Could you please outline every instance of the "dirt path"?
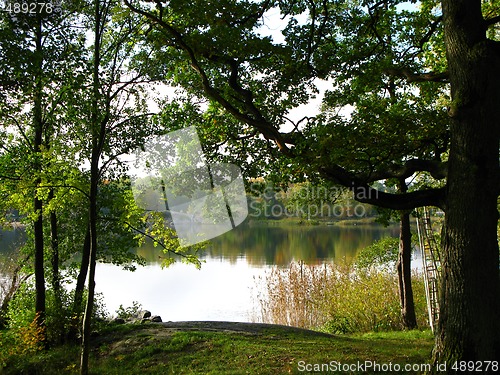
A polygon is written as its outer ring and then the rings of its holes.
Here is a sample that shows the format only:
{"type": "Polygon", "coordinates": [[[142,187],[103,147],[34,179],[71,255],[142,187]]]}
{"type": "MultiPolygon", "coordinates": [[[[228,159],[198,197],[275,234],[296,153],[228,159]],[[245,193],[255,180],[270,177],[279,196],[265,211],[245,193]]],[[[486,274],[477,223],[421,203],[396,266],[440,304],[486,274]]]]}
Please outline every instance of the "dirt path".
{"type": "Polygon", "coordinates": [[[319,336],[332,336],[324,333],[293,327],[261,323],[226,322],[224,321],[187,321],[185,322],[169,322],[157,323],[160,325],[172,331],[184,331],[188,330],[207,331],[230,332],[238,333],[257,334],[274,329],[278,328],[281,330],[298,333],[302,333],[319,336]]]}

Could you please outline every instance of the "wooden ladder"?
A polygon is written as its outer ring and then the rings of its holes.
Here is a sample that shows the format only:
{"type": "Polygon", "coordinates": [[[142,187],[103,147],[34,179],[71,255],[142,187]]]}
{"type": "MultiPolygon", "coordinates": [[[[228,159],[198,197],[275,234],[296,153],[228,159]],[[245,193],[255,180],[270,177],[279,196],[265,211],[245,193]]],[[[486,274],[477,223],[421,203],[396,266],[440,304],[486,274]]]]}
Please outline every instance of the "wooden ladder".
{"type": "Polygon", "coordinates": [[[417,225],[420,248],[422,252],[422,257],[425,287],[430,326],[432,331],[434,332],[439,316],[439,296],[440,274],[441,261],[438,246],[435,239],[430,217],[430,212],[425,206],[417,218],[417,225]]]}

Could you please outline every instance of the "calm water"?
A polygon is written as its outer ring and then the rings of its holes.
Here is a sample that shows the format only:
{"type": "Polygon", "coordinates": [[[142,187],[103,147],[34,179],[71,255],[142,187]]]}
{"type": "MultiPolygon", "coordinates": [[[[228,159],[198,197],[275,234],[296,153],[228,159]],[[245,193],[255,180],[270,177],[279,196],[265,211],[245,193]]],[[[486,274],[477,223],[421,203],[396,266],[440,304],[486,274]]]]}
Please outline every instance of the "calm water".
{"type": "MultiPolygon", "coordinates": [[[[114,313],[120,305],[131,306],[134,300],[154,314],[160,315],[164,321],[205,320],[252,321],[258,308],[255,298],[257,284],[256,279],[263,276],[273,266],[287,267],[292,261],[303,261],[308,264],[318,264],[335,261],[344,258],[351,259],[363,248],[382,237],[398,235],[398,227],[385,228],[379,225],[323,226],[278,225],[272,224],[243,224],[234,230],[212,240],[203,257],[204,262],[200,271],[192,265],[177,263],[163,270],[161,266],[162,251],[147,243],[136,251],[148,260],[147,266],[138,268],[135,272],[126,271],[119,267],[108,264],[98,264],[96,275],[96,290],[103,295],[104,301],[110,313],[114,313]]],[[[11,231],[6,238],[5,233],[0,239],[0,252],[4,252],[16,238],[11,231]]]]}
{"type": "Polygon", "coordinates": [[[136,300],[155,314],[161,315],[164,320],[180,321],[185,320],[206,320],[251,321],[258,314],[256,300],[257,279],[264,276],[272,266],[288,267],[292,261],[303,261],[308,264],[320,264],[346,258],[353,258],[359,250],[369,245],[381,237],[398,235],[398,227],[385,228],[378,225],[338,226],[310,226],[263,224],[245,224],[211,241],[210,247],[206,249],[201,270],[197,270],[194,266],[177,263],[167,269],[160,268],[162,252],[148,243],[137,251],[148,260],[148,265],[132,273],[111,265],[99,264],[97,272],[97,289],[104,294],[107,307],[112,313],[122,304],[129,307],[136,300]]]}

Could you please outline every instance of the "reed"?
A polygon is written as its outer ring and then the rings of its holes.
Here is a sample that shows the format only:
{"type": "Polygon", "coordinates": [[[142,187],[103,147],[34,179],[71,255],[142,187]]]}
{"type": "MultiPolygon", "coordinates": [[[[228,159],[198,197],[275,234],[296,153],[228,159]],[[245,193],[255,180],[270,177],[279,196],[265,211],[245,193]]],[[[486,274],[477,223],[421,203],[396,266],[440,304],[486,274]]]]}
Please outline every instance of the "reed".
{"type": "MultiPolygon", "coordinates": [[[[353,263],[343,262],[339,264],[307,265],[302,263],[292,263],[287,269],[274,268],[257,282],[261,285],[257,297],[260,308],[259,321],[319,330],[331,333],[344,333],[398,330],[402,329],[396,274],[387,270],[359,268],[353,263]]],[[[417,318],[420,329],[428,327],[425,303],[425,295],[422,276],[414,273],[413,282],[417,318]]]]}

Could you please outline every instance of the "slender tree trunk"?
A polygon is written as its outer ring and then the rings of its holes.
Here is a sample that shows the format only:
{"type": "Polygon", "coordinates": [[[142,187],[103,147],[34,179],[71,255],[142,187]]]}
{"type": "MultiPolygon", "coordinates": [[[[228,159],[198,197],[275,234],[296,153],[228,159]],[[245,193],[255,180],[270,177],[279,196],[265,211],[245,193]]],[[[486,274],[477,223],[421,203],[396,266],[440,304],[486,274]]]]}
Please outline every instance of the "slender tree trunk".
{"type": "Polygon", "coordinates": [[[91,325],[92,320],[95,291],[95,275],[96,263],[97,241],[97,224],[97,179],[93,180],[97,175],[92,177],[90,197],[89,221],[90,223],[90,241],[91,239],[89,266],[88,273],[88,294],[86,306],[83,323],[82,338],[81,366],[80,371],[82,375],[88,375],[88,363],[90,347],[91,325]]]}
{"type": "Polygon", "coordinates": [[[73,304],[73,313],[79,318],[81,314],[82,310],[82,306],[83,294],[85,286],[85,282],[87,278],[88,269],[90,260],[90,227],[88,227],[86,231],[82,252],[82,256],[79,273],[78,273],[73,304]]]}
{"type": "Polygon", "coordinates": [[[90,229],[87,227],[82,252],[82,258],[80,264],[80,268],[77,279],[74,295],[72,313],[72,320],[70,328],[68,332],[67,339],[72,340],[76,339],[80,327],[82,312],[84,311],[83,306],[83,297],[90,260],[90,229]]]}
{"type": "MultiPolygon", "coordinates": [[[[408,211],[402,211],[400,215],[400,224],[399,249],[398,260],[396,265],[397,269],[402,320],[403,326],[407,329],[413,329],[417,327],[415,309],[413,295],[411,273],[411,254],[412,250],[411,237],[410,214],[408,211]]],[[[399,181],[399,189],[401,193],[406,193],[408,189],[406,183],[404,180],[399,181]]]]}
{"type": "Polygon", "coordinates": [[[417,327],[415,309],[413,295],[411,275],[411,253],[412,249],[411,242],[410,213],[405,212],[400,214],[400,236],[399,251],[397,265],[398,278],[402,320],[403,326],[407,329],[413,329],[417,327]]]}
{"type": "MultiPolygon", "coordinates": [[[[58,307],[62,307],[61,296],[60,274],[59,265],[60,260],[59,251],[59,246],[58,225],[57,214],[54,210],[50,214],[50,222],[51,244],[51,254],[52,276],[52,286],[58,307]]],[[[49,201],[54,198],[54,192],[52,188],[48,196],[49,201]]]]}
{"type": "MultiPolygon", "coordinates": [[[[36,290],[35,307],[38,327],[45,327],[46,297],[44,267],[44,245],[43,222],[43,201],[39,199],[36,190],[33,202],[33,208],[36,215],[34,222],[34,263],[35,285],[36,290]]],[[[41,150],[43,131],[43,122],[42,101],[43,89],[42,72],[43,58],[42,41],[43,37],[42,32],[42,23],[41,16],[37,13],[37,22],[35,34],[35,56],[36,72],[33,107],[34,121],[34,140],[33,145],[35,156],[34,170],[36,174],[40,173],[42,168],[41,157],[41,150]]],[[[35,183],[36,188],[41,182],[40,177],[37,177],[35,183]]]]}
{"type": "MultiPolygon", "coordinates": [[[[61,289],[60,276],[59,264],[60,260],[59,253],[59,246],[58,225],[57,214],[54,210],[50,214],[50,231],[51,239],[50,237],[51,249],[51,257],[52,275],[51,282],[54,295],[55,308],[58,312],[62,311],[63,304],[62,303],[61,289]]],[[[60,343],[64,340],[64,332],[61,330],[57,332],[57,342],[60,343]]],[[[54,197],[54,191],[55,190],[51,189],[48,197],[49,203],[54,197]]]]}
{"type": "Polygon", "coordinates": [[[45,326],[46,298],[44,266],[44,244],[42,211],[43,205],[41,200],[35,197],[34,202],[34,211],[38,214],[34,222],[34,243],[35,247],[34,260],[35,288],[36,290],[35,309],[37,316],[37,324],[40,328],[45,326]]]}
{"type": "MultiPolygon", "coordinates": [[[[94,45],[93,86],[93,93],[91,131],[91,152],[89,210],[90,246],[90,252],[88,276],[88,295],[85,313],[83,323],[80,374],[87,375],[89,368],[88,359],[89,361],[91,324],[93,312],[94,297],[95,289],[95,274],[97,254],[97,220],[98,216],[97,207],[97,202],[99,179],[100,172],[99,167],[99,160],[101,155],[106,132],[105,129],[107,116],[102,117],[99,106],[100,98],[100,85],[99,68],[100,64],[102,21],[105,17],[101,12],[100,4],[99,0],[95,0],[94,31],[94,45]]],[[[104,111],[109,111],[109,107],[105,107],[104,111]]]]}
{"type": "Polygon", "coordinates": [[[452,92],[452,105],[450,111],[452,131],[449,165],[447,199],[442,260],[442,284],[440,300],[440,312],[434,354],[435,362],[447,362],[449,367],[457,361],[499,360],[500,356],[500,302],[499,253],[497,235],[497,199],[499,192],[500,86],[500,50],[497,43],[486,40],[480,1],[443,0],[445,38],[452,92]]]}

